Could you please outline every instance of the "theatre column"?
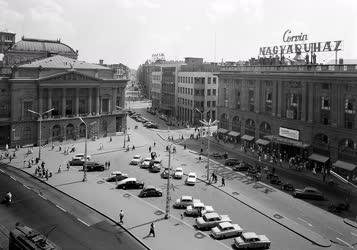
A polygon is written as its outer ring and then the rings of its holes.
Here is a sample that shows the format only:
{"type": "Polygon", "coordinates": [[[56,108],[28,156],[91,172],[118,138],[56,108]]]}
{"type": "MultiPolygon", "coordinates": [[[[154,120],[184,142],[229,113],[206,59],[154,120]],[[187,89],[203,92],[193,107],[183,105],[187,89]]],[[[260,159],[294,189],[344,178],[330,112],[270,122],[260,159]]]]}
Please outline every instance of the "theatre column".
{"type": "Polygon", "coordinates": [[[283,83],[283,82],[279,80],[277,80],[278,89],[277,104],[277,115],[278,117],[282,117],[283,107],[282,108],[283,104],[283,85],[282,87],[283,83]]]}
{"type": "Polygon", "coordinates": [[[98,116],[100,112],[99,107],[100,109],[100,99],[99,94],[100,88],[97,88],[96,91],[96,113],[98,116]]]}
{"type": "Polygon", "coordinates": [[[258,113],[259,114],[261,110],[261,84],[260,80],[255,80],[255,94],[254,92],[255,98],[255,109],[256,113],[258,113]]]}
{"type": "Polygon", "coordinates": [[[52,89],[50,88],[48,88],[48,105],[47,106],[48,110],[52,108],[53,108],[52,105],[52,89]]]}
{"type": "Polygon", "coordinates": [[[307,87],[308,89],[308,118],[308,122],[311,123],[314,121],[314,92],[313,83],[308,83],[307,87]]]}
{"type": "Polygon", "coordinates": [[[66,90],[64,87],[62,90],[62,117],[65,117],[66,115],[66,90]]]}
{"type": "Polygon", "coordinates": [[[306,115],[307,113],[306,114],[307,108],[307,84],[308,83],[304,82],[302,84],[302,92],[301,90],[302,96],[301,113],[301,119],[302,121],[306,121],[307,119],[306,115]]]}
{"type": "Polygon", "coordinates": [[[39,97],[38,106],[38,112],[41,114],[43,111],[43,89],[41,88],[39,88],[39,94],[38,99],[39,97]]]}
{"type": "Polygon", "coordinates": [[[78,116],[79,116],[79,88],[76,88],[76,92],[75,103],[75,115],[78,116]]]}
{"type": "Polygon", "coordinates": [[[89,88],[88,91],[88,97],[89,95],[88,104],[88,112],[90,116],[92,112],[92,88],[89,88]]]}
{"type": "Polygon", "coordinates": [[[112,111],[113,113],[116,109],[117,92],[117,87],[114,87],[112,91],[113,91],[112,100],[112,111]]]}
{"type": "Polygon", "coordinates": [[[277,87],[277,81],[273,81],[272,97],[272,116],[276,116],[277,112],[277,90],[278,92],[277,87]]]}

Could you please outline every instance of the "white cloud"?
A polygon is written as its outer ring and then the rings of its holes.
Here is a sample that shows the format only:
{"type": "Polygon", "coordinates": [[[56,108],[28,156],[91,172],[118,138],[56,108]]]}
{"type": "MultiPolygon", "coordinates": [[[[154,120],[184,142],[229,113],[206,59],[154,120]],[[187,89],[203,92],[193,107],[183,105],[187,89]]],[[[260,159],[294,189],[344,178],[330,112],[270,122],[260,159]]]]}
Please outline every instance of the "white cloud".
{"type": "Polygon", "coordinates": [[[147,17],[143,15],[138,16],[136,17],[138,22],[143,25],[146,25],[148,22],[147,17]]]}
{"type": "Polygon", "coordinates": [[[118,6],[126,9],[137,8],[144,7],[142,8],[155,9],[160,8],[160,4],[151,0],[120,0],[117,2],[118,6]]]}
{"type": "MultiPolygon", "coordinates": [[[[0,0],[0,30],[7,29],[14,27],[19,23],[17,22],[21,22],[24,20],[24,16],[25,15],[21,14],[15,10],[11,9],[9,5],[6,1],[2,0],[0,0]]],[[[9,31],[16,32],[15,30],[11,30],[9,31]]]]}

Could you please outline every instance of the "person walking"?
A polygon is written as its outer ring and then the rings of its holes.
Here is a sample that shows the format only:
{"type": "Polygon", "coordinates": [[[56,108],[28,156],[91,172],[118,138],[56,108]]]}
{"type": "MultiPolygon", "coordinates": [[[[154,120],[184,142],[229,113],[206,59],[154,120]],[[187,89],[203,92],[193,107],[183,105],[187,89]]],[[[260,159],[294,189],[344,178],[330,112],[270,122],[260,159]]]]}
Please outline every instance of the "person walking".
{"type": "Polygon", "coordinates": [[[124,213],[123,210],[120,210],[119,219],[120,219],[119,223],[123,224],[124,213]]]}
{"type": "Polygon", "coordinates": [[[222,182],[221,180],[222,184],[221,186],[225,186],[225,180],[223,176],[222,178],[222,182]]]}
{"type": "Polygon", "coordinates": [[[155,236],[155,230],[153,222],[152,224],[151,222],[149,234],[147,235],[149,236],[153,235],[154,238],[155,236]]]}
{"type": "Polygon", "coordinates": [[[156,146],[156,142],[155,141],[153,145],[154,145],[155,148],[156,146]]]}
{"type": "Polygon", "coordinates": [[[151,146],[149,146],[149,153],[151,153],[151,146]]]}

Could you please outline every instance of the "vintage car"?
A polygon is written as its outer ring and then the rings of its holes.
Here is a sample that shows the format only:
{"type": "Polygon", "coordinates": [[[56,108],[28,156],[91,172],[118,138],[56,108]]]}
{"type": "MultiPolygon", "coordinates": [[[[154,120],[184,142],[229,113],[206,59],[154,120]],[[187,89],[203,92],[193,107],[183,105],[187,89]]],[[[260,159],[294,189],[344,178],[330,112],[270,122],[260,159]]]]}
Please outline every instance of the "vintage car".
{"type": "Polygon", "coordinates": [[[120,189],[143,189],[144,185],[144,183],[139,181],[138,182],[136,178],[126,178],[118,183],[117,188],[120,189]]]}
{"type": "Polygon", "coordinates": [[[297,198],[303,198],[310,199],[323,200],[324,198],[323,194],[320,191],[315,188],[311,187],[306,187],[303,189],[295,189],[293,196],[297,198]]]}
{"type": "Polygon", "coordinates": [[[231,166],[239,164],[241,160],[234,158],[229,158],[225,160],[224,165],[229,166],[231,166]]]}
{"type": "Polygon", "coordinates": [[[269,239],[264,235],[257,235],[256,233],[252,232],[245,232],[247,233],[242,233],[242,235],[234,239],[234,244],[237,249],[255,249],[262,248],[267,249],[270,247],[271,243],[269,239]]]}
{"type": "Polygon", "coordinates": [[[112,173],[111,176],[106,179],[107,182],[118,182],[123,180],[129,177],[128,176],[128,175],[124,173],[121,173],[120,171],[116,171],[112,173]]]}
{"type": "Polygon", "coordinates": [[[201,216],[207,213],[211,213],[215,211],[214,210],[212,206],[208,206],[204,205],[201,201],[194,201],[192,205],[187,206],[185,212],[183,213],[187,216],[189,216],[196,217],[201,216]]]}
{"type": "MultiPolygon", "coordinates": [[[[83,153],[78,154],[74,155],[70,161],[69,162],[70,165],[73,166],[83,166],[84,162],[84,158],[85,158],[83,153]]],[[[87,161],[90,161],[91,160],[91,156],[89,155],[87,155],[87,161]]]]}
{"type": "Polygon", "coordinates": [[[141,156],[139,155],[134,155],[133,159],[130,161],[130,165],[137,165],[141,164],[142,160],[141,156]]]}
{"type": "Polygon", "coordinates": [[[195,185],[197,178],[195,173],[191,172],[192,173],[189,173],[185,181],[185,184],[188,185],[195,185]]]}
{"type": "Polygon", "coordinates": [[[179,167],[177,167],[174,172],[173,177],[173,178],[178,179],[182,179],[183,175],[183,168],[179,167]]]}
{"type": "Polygon", "coordinates": [[[233,166],[232,169],[236,171],[248,171],[252,166],[249,164],[242,161],[238,164],[233,166]]]}
{"type": "MultiPolygon", "coordinates": [[[[192,196],[181,196],[181,198],[177,199],[173,205],[174,208],[186,208],[188,206],[193,204],[194,200],[192,196]]],[[[198,199],[197,201],[199,201],[198,199]]]]}
{"type": "Polygon", "coordinates": [[[231,222],[231,220],[229,216],[227,215],[219,215],[218,213],[212,212],[214,213],[207,213],[205,214],[201,217],[196,218],[196,225],[198,229],[210,229],[217,226],[219,223],[224,222],[231,222]]]}
{"type": "Polygon", "coordinates": [[[242,234],[243,230],[238,224],[233,224],[229,222],[221,222],[223,223],[219,223],[218,226],[215,227],[211,229],[211,234],[213,238],[218,239],[229,238],[239,236],[242,234]]]}
{"type": "Polygon", "coordinates": [[[169,178],[170,174],[172,174],[172,169],[170,172],[168,168],[165,168],[163,172],[161,172],[161,178],[165,179],[169,178]]]}
{"type": "Polygon", "coordinates": [[[149,186],[145,187],[139,194],[139,197],[161,197],[162,195],[162,190],[153,186],[149,186]]]}
{"type": "Polygon", "coordinates": [[[145,169],[149,168],[150,164],[152,159],[148,157],[149,158],[145,158],[141,163],[140,168],[144,168],[145,169]]]}
{"type": "Polygon", "coordinates": [[[83,171],[84,169],[89,172],[92,171],[104,171],[105,169],[104,164],[92,161],[87,161],[87,163],[86,161],[84,165],[83,163],[83,171]]]}

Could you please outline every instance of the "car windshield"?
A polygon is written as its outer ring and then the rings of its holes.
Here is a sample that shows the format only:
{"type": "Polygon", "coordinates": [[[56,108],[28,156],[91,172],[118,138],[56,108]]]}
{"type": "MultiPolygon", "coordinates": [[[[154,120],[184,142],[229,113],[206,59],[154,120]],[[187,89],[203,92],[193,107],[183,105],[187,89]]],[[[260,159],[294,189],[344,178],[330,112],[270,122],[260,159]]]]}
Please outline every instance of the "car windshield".
{"type": "Polygon", "coordinates": [[[191,178],[195,178],[197,176],[193,175],[190,175],[187,177],[191,178]]]}
{"type": "Polygon", "coordinates": [[[134,159],[140,159],[140,156],[134,156],[134,159]]]}
{"type": "Polygon", "coordinates": [[[177,169],[176,172],[182,172],[182,170],[181,169],[177,169]]]}

